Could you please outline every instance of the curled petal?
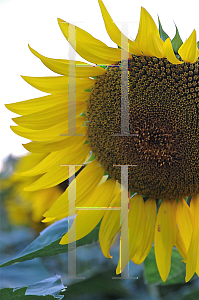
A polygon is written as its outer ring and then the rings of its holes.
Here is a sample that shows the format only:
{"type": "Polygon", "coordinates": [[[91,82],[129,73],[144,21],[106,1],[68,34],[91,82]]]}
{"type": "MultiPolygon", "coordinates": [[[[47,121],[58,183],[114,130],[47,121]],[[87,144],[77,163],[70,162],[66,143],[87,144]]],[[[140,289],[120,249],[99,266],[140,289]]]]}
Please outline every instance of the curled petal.
{"type": "Polygon", "coordinates": [[[142,7],[141,9],[141,13],[139,27],[138,33],[136,37],[135,43],[143,53],[144,55],[151,56],[156,56],[160,58],[165,57],[163,47],[164,42],[161,39],[156,25],[154,21],[148,12],[142,7]]]}
{"type": "Polygon", "coordinates": [[[168,61],[173,64],[182,64],[183,62],[178,60],[174,53],[173,48],[171,43],[170,38],[166,38],[168,39],[164,42],[163,48],[164,48],[165,55],[168,61]]]}
{"type": "Polygon", "coordinates": [[[142,55],[141,51],[140,50],[133,41],[130,40],[125,36],[121,32],[113,21],[111,17],[106,8],[101,0],[98,0],[101,10],[105,25],[107,32],[112,40],[114,42],[120,47],[125,50],[135,55],[142,55]],[[126,45],[122,43],[122,40],[127,40],[127,41],[126,45]]]}
{"type": "Polygon", "coordinates": [[[196,39],[196,32],[194,29],[192,33],[190,36],[182,45],[179,49],[178,52],[182,59],[186,62],[188,62],[193,63],[197,61],[198,55],[198,51],[196,39]]]}

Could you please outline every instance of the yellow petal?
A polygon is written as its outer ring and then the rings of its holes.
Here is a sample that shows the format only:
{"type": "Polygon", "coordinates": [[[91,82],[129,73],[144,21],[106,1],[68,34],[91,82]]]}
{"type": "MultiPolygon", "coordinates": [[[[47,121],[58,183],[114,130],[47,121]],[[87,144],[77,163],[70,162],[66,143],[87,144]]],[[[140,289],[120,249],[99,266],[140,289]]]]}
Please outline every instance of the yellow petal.
{"type": "MultiPolygon", "coordinates": [[[[22,76],[23,79],[32,86],[39,90],[43,91],[44,92],[51,93],[68,92],[69,77],[65,76],[60,76],[54,77],[56,76],[42,77],[36,77],[22,76]]],[[[76,85],[76,91],[83,91],[94,85],[95,81],[95,80],[88,78],[75,78],[74,81],[76,85]]]]}
{"type": "Polygon", "coordinates": [[[156,35],[152,32],[149,32],[148,36],[148,40],[147,49],[148,53],[150,53],[150,56],[154,56],[160,58],[161,58],[165,57],[164,48],[164,43],[161,38],[156,35]]]}
{"type": "Polygon", "coordinates": [[[33,221],[38,222],[42,221],[41,220],[41,217],[45,211],[51,207],[51,206],[62,193],[62,190],[57,186],[55,187],[51,188],[41,191],[36,192],[30,194],[34,194],[34,197],[31,202],[32,202],[32,213],[31,217],[33,221]],[[41,201],[42,198],[42,203],[41,201]]]}
{"type": "Polygon", "coordinates": [[[64,150],[59,151],[59,156],[57,152],[53,152],[48,155],[38,164],[31,169],[27,171],[20,173],[21,176],[34,176],[38,175],[43,174],[49,171],[51,167],[59,162],[60,158],[62,158],[66,156],[66,153],[68,153],[68,149],[64,149],[64,150]]]}
{"type": "Polygon", "coordinates": [[[48,155],[39,163],[32,168],[27,171],[19,173],[21,177],[22,176],[34,176],[46,173],[47,172],[56,164],[70,164],[69,162],[75,159],[78,153],[80,153],[84,150],[89,152],[90,148],[89,144],[84,145],[84,140],[82,136],[82,143],[74,143],[70,145],[70,146],[63,150],[60,150],[59,153],[55,152],[53,152],[48,155]],[[75,156],[74,150],[77,154],[75,156]]]}
{"type": "Polygon", "coordinates": [[[126,40],[127,38],[121,32],[113,21],[111,17],[106,8],[101,0],[98,0],[101,10],[105,25],[107,32],[112,40],[114,42],[120,47],[125,50],[135,55],[142,55],[141,51],[139,49],[135,44],[134,42],[128,39],[128,45],[123,46],[121,40],[126,40]]]}
{"type": "MultiPolygon", "coordinates": [[[[67,121],[59,123],[58,124],[46,129],[40,130],[33,130],[29,129],[19,126],[11,126],[12,131],[18,135],[31,140],[38,141],[48,141],[53,139],[57,137],[61,134],[67,134],[68,132],[68,119],[67,121]]],[[[76,120],[76,128],[78,128],[84,123],[86,119],[83,117],[78,117],[76,120]]]]}
{"type": "Polygon", "coordinates": [[[176,210],[176,220],[179,230],[181,236],[184,242],[186,248],[186,252],[187,252],[190,244],[193,228],[193,226],[191,218],[191,212],[189,207],[184,199],[179,199],[176,210]]]}
{"type": "Polygon", "coordinates": [[[177,226],[176,233],[176,241],[175,245],[178,251],[182,257],[184,261],[185,263],[187,259],[187,249],[181,236],[179,230],[177,226]]]}
{"type": "Polygon", "coordinates": [[[156,203],[155,199],[150,198],[144,203],[146,215],[146,221],[145,225],[144,234],[140,246],[135,254],[132,259],[133,262],[137,264],[141,264],[143,262],[150,251],[154,241],[155,225],[157,210],[156,203]]]}
{"type": "Polygon", "coordinates": [[[136,46],[142,51],[144,55],[155,56],[160,57],[158,58],[164,57],[164,53],[163,46],[164,42],[161,39],[156,25],[149,13],[142,7],[141,8],[141,13],[139,27],[135,42],[136,46]]]}
{"type": "Polygon", "coordinates": [[[99,186],[97,187],[91,197],[82,207],[89,207],[92,209],[83,210],[79,210],[77,211],[77,215],[73,224],[69,232],[64,235],[60,242],[60,244],[68,244],[68,242],[72,242],[76,240],[78,240],[90,233],[97,225],[103,216],[105,212],[104,210],[100,210],[101,206],[103,208],[108,206],[111,200],[115,187],[115,181],[114,179],[110,179],[99,186]],[[74,240],[69,240],[69,237],[70,233],[74,240]],[[99,208],[99,210],[95,210],[92,208],[99,208]],[[84,221],[87,220],[86,222],[84,221]]]}
{"type": "Polygon", "coordinates": [[[187,256],[186,271],[186,279],[185,277],[186,282],[190,280],[196,271],[198,274],[199,268],[199,196],[195,195],[196,196],[192,196],[190,207],[192,213],[193,221],[193,230],[191,238],[191,240],[187,256]]]}
{"type": "Polygon", "coordinates": [[[58,165],[55,165],[53,169],[42,176],[36,181],[32,184],[24,189],[26,191],[35,191],[51,187],[57,185],[62,182],[68,179],[68,166],[67,168],[63,168],[58,165]]]}
{"type": "Polygon", "coordinates": [[[163,47],[164,49],[165,55],[168,61],[173,64],[182,64],[183,62],[178,60],[173,50],[172,44],[171,43],[170,38],[167,38],[165,42],[164,43],[163,47]]]}
{"type": "MultiPolygon", "coordinates": [[[[94,161],[88,164],[80,173],[77,177],[76,180],[72,181],[71,185],[69,186],[72,188],[76,188],[76,198],[75,205],[78,206],[82,206],[91,196],[94,192],[100,181],[105,171],[103,167],[99,167],[99,163],[96,159],[94,161]]],[[[68,216],[69,208],[68,193],[68,189],[67,189],[44,215],[44,217],[51,218],[59,219],[60,217],[64,217],[68,216]]],[[[67,167],[62,167],[63,169],[67,167]]]]}
{"type": "Polygon", "coordinates": [[[129,207],[129,214],[128,218],[129,230],[129,258],[126,254],[126,256],[121,256],[121,250],[118,264],[116,271],[116,275],[117,274],[121,273],[124,269],[125,267],[132,258],[138,249],[141,243],[143,237],[146,217],[145,216],[145,208],[143,199],[141,195],[136,195],[130,200],[129,207]]]}
{"type": "Polygon", "coordinates": [[[198,52],[196,38],[196,32],[194,29],[192,33],[190,36],[181,46],[178,51],[179,54],[183,60],[183,61],[193,63],[197,61],[198,56],[198,52]]]}
{"type": "Polygon", "coordinates": [[[58,18],[58,22],[62,32],[71,45],[76,51],[78,54],[88,61],[89,61],[96,64],[113,64],[117,62],[118,61],[120,61],[121,53],[120,49],[111,48],[88,33],[80,28],[76,26],[70,24],[58,18]],[[75,38],[73,42],[69,38],[69,26],[73,26],[75,31],[74,36],[75,34],[75,38]]]}
{"type": "MultiPolygon", "coordinates": [[[[73,143],[77,143],[79,139],[80,143],[82,141],[82,137],[80,136],[70,136],[64,137],[60,136],[51,141],[33,142],[28,143],[24,145],[23,145],[25,149],[31,152],[36,153],[47,153],[56,151],[61,150],[67,147],[73,143]]],[[[85,134],[86,132],[86,127],[79,127],[81,128],[76,130],[77,134],[85,134]]],[[[85,140],[86,142],[86,137],[85,140]]]]}
{"type": "Polygon", "coordinates": [[[109,176],[108,175],[104,175],[99,183],[99,185],[100,185],[105,182],[108,178],[109,176]]]}
{"type": "Polygon", "coordinates": [[[29,48],[33,54],[39,58],[44,64],[46,66],[54,72],[55,72],[62,75],[73,77],[82,77],[80,78],[87,77],[91,77],[100,75],[105,74],[106,70],[102,68],[97,66],[93,66],[86,63],[80,61],[76,61],[61,59],[56,59],[48,58],[40,54],[32,48],[29,45],[29,48]],[[70,74],[69,72],[69,68],[70,64],[74,64],[75,66],[75,70],[74,70],[70,68],[70,74]]]}
{"type": "MultiPolygon", "coordinates": [[[[13,119],[14,122],[19,125],[26,128],[36,130],[46,129],[56,125],[59,123],[66,121],[68,118],[68,109],[71,110],[73,103],[69,102],[67,102],[62,104],[51,107],[42,111],[19,117],[13,119]]],[[[87,107],[87,103],[82,102],[80,101],[76,101],[76,112],[75,110],[76,116],[77,116],[83,112],[87,107]]]]}
{"type": "Polygon", "coordinates": [[[119,230],[120,228],[120,210],[116,209],[121,207],[121,196],[119,191],[110,204],[110,207],[115,208],[116,210],[110,210],[106,211],[101,223],[99,233],[99,240],[101,248],[102,251],[105,257],[110,258],[111,258],[109,251],[115,236],[119,230]]]}
{"type": "Polygon", "coordinates": [[[155,235],[155,254],[157,266],[161,277],[164,282],[165,282],[169,274],[171,265],[171,256],[172,250],[176,241],[176,220],[175,215],[176,205],[175,201],[163,200],[160,207],[157,218],[156,222],[155,235]]]}
{"type": "MultiPolygon", "coordinates": [[[[36,181],[26,188],[23,190],[28,191],[33,191],[52,187],[68,179],[68,167],[64,166],[61,166],[57,163],[45,174],[36,181]]],[[[66,164],[76,164],[76,165],[80,164],[80,165],[84,163],[85,159],[88,154],[90,150],[89,146],[85,147],[82,146],[78,151],[75,151],[68,154],[66,158],[63,159],[63,163],[66,164]]]]}
{"type": "Polygon", "coordinates": [[[32,153],[30,154],[29,154],[20,158],[20,159],[17,163],[15,170],[16,173],[21,173],[26,171],[32,168],[43,160],[47,155],[43,153],[32,153]]]}
{"type": "MultiPolygon", "coordinates": [[[[4,105],[11,111],[20,115],[25,115],[40,111],[46,109],[47,109],[56,105],[62,104],[68,102],[68,93],[64,93],[58,94],[54,94],[41,97],[28,100],[9,104],[4,105]]],[[[89,99],[91,93],[87,92],[77,92],[76,95],[76,101],[82,101],[84,102],[89,99]]]]}
{"type": "Polygon", "coordinates": [[[54,221],[54,218],[45,218],[45,219],[41,221],[44,223],[46,223],[54,221]]]}

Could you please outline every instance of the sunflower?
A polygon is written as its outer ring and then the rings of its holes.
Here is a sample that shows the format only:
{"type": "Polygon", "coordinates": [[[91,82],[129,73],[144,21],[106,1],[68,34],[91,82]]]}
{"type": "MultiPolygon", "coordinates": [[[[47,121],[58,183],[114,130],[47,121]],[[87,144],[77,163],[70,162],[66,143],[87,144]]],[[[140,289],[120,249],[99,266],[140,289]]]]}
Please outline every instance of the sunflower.
{"type": "Polygon", "coordinates": [[[33,228],[38,231],[40,231],[46,227],[41,223],[42,217],[44,212],[50,208],[53,204],[61,195],[64,190],[63,184],[61,185],[55,186],[48,189],[32,192],[22,190],[28,185],[29,185],[36,180],[42,176],[24,177],[19,174],[29,169],[39,162],[44,159],[46,155],[42,153],[37,154],[33,153],[32,154],[21,157],[19,159],[16,163],[13,174],[3,180],[2,181],[2,190],[8,190],[5,200],[5,207],[11,224],[16,225],[24,225],[29,226],[33,228]]]}
{"type": "Polygon", "coordinates": [[[138,32],[135,41],[130,40],[120,32],[107,11],[102,1],[98,0],[107,32],[118,48],[111,48],[78,27],[58,19],[59,25],[65,37],[80,56],[94,65],[76,61],[48,58],[31,49],[32,53],[40,59],[48,68],[63,76],[47,77],[23,77],[31,86],[50,94],[43,97],[7,105],[10,110],[22,115],[13,120],[19,125],[11,128],[15,133],[33,141],[24,146],[29,152],[46,154],[45,158],[37,165],[22,174],[28,176],[43,175],[24,190],[31,191],[49,188],[66,180],[84,165],[80,173],[67,189],[44,215],[46,222],[60,219],[76,212],[76,218],[70,230],[62,238],[61,245],[80,239],[91,231],[100,221],[99,239],[102,251],[107,258],[111,258],[110,248],[125,227],[129,229],[126,246],[121,242],[119,260],[116,273],[121,273],[130,260],[140,265],[145,259],[154,243],[156,262],[162,280],[166,281],[170,270],[172,248],[176,246],[186,265],[186,281],[190,280],[195,272],[199,275],[199,161],[198,157],[199,131],[199,65],[198,61],[199,51],[196,40],[196,30],[192,32],[189,38],[183,43],[176,27],[177,44],[175,37],[172,41],[163,30],[159,21],[159,31],[154,21],[148,12],[142,7],[138,32]],[[70,203],[69,194],[70,187],[76,187],[76,196],[75,205],[70,203]],[[124,203],[126,208],[125,213],[120,209],[124,203]],[[76,116],[75,123],[73,119],[74,111],[76,116]],[[69,165],[77,166],[70,169],[69,165]],[[127,198],[128,202],[120,201],[127,198]]]}

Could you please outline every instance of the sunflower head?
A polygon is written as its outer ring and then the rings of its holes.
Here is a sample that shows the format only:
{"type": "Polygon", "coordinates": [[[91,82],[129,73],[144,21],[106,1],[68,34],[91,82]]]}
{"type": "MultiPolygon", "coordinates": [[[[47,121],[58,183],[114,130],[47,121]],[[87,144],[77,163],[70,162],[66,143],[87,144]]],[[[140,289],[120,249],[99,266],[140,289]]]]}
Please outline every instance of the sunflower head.
{"type": "Polygon", "coordinates": [[[120,181],[120,170],[114,165],[129,165],[129,187],[132,191],[152,197],[169,199],[182,197],[197,193],[199,185],[198,171],[199,167],[198,152],[199,136],[198,121],[198,98],[199,94],[198,77],[199,68],[198,62],[192,63],[172,64],[165,58],[132,55],[128,62],[128,81],[124,81],[126,85],[122,97],[128,99],[128,111],[126,110],[129,123],[125,134],[121,132],[121,96],[122,72],[121,63],[107,68],[107,72],[98,79],[92,90],[88,107],[88,138],[93,152],[112,177],[120,181]]]}
{"type": "Polygon", "coordinates": [[[129,252],[125,257],[120,255],[116,273],[122,272],[130,259],[140,265],[148,254],[154,242],[156,261],[162,280],[166,281],[170,270],[172,248],[176,246],[186,264],[186,282],[196,273],[199,274],[199,179],[198,175],[199,169],[198,149],[199,141],[199,53],[195,29],[183,44],[176,27],[176,34],[172,41],[163,30],[159,20],[159,30],[149,13],[142,7],[138,32],[135,41],[128,39],[116,26],[101,0],[98,0],[108,34],[118,47],[113,49],[80,28],[58,19],[59,25],[65,37],[80,56],[95,65],[72,61],[48,58],[29,48],[49,69],[63,76],[53,77],[22,77],[35,88],[50,94],[44,97],[7,105],[9,109],[23,116],[14,119],[18,127],[11,127],[14,132],[31,140],[24,148],[34,153],[44,153],[45,158],[38,164],[22,175],[40,177],[25,190],[30,191],[50,188],[70,179],[70,187],[76,191],[71,203],[70,189],[65,190],[58,199],[44,215],[46,222],[62,218],[76,213],[76,218],[69,232],[63,236],[61,243],[65,244],[80,239],[91,231],[101,221],[99,236],[100,244],[104,255],[110,258],[109,250],[118,235],[123,239],[120,229],[127,223],[129,230],[128,240],[129,252]],[[118,166],[128,166],[125,183],[122,187],[121,170],[118,166]],[[79,169],[80,173],[75,180],[71,179],[79,169]],[[121,210],[126,202],[125,217],[121,210]],[[187,196],[191,196],[191,202],[187,204],[187,196]],[[133,196],[128,199],[128,189],[133,196]],[[128,201],[122,202],[124,194],[128,201]],[[156,203],[158,199],[158,214],[156,203]]]}

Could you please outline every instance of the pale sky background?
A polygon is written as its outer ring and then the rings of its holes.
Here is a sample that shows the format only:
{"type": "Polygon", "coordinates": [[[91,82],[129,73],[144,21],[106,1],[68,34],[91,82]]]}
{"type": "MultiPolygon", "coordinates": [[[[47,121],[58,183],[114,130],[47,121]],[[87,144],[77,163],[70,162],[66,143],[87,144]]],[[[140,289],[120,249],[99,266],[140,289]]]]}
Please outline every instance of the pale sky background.
{"type": "MultiPolygon", "coordinates": [[[[47,69],[29,50],[28,43],[34,49],[45,56],[53,58],[57,58],[68,59],[69,48],[68,43],[64,37],[57,23],[57,17],[76,25],[87,31],[95,37],[101,40],[110,46],[115,47],[115,45],[110,39],[105,29],[99,6],[97,0],[0,0],[0,110],[1,134],[0,162],[11,153],[17,157],[28,152],[23,148],[22,143],[26,143],[29,141],[16,135],[11,131],[10,126],[15,124],[11,119],[18,116],[4,108],[4,104],[16,102],[33,98],[39,97],[45,94],[28,85],[19,75],[34,76],[56,76],[56,74],[47,69]]],[[[175,34],[175,28],[174,21],[178,28],[182,39],[184,42],[195,28],[199,36],[199,20],[198,16],[199,6],[199,0],[182,1],[172,0],[163,1],[159,0],[104,0],[104,4],[120,29],[121,22],[129,22],[129,38],[135,39],[139,23],[140,9],[142,5],[150,13],[157,24],[159,15],[163,28],[172,39],[175,34]]],[[[76,54],[76,60],[84,60],[76,54]]]]}

